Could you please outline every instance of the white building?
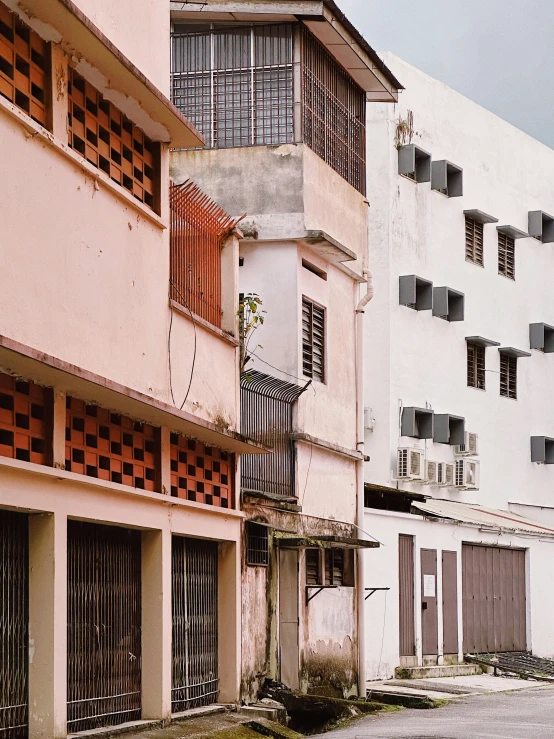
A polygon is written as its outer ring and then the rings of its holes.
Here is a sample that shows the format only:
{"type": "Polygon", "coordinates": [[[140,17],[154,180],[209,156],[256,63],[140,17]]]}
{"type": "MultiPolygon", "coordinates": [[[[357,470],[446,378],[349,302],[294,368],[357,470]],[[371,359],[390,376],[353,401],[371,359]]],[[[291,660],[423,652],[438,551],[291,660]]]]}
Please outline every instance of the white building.
{"type": "Polygon", "coordinates": [[[378,291],[366,315],[366,450],[372,459],[365,466],[366,494],[365,527],[385,545],[375,552],[366,574],[366,588],[391,588],[373,592],[366,602],[367,678],[387,677],[399,666],[459,660],[465,652],[532,650],[542,656],[554,655],[554,637],[550,620],[554,599],[545,582],[554,548],[553,468],[554,406],[553,363],[554,309],[551,284],[554,199],[554,152],[484,109],[390,54],[384,59],[406,88],[396,106],[372,106],[368,121],[370,228],[370,264],[378,291]]]}

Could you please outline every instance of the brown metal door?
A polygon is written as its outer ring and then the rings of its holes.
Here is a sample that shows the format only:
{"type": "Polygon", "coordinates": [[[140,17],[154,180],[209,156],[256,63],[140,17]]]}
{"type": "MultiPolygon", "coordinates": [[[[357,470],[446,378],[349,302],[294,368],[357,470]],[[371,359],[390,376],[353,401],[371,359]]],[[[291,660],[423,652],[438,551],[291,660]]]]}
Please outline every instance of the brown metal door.
{"type": "Polygon", "coordinates": [[[437,595],[437,551],[429,549],[421,549],[421,596],[422,618],[422,651],[423,655],[438,655],[438,618],[437,595]]]}
{"type": "Polygon", "coordinates": [[[450,655],[458,654],[458,613],[457,590],[457,553],[454,551],[442,551],[442,590],[443,612],[443,653],[450,655]]]}
{"type": "Polygon", "coordinates": [[[462,550],[462,582],[464,637],[464,652],[469,653],[485,653],[526,650],[525,550],[464,544],[462,550]]]}
{"type": "Polygon", "coordinates": [[[413,537],[408,535],[399,535],[399,622],[400,656],[415,656],[415,632],[414,609],[414,546],[413,537]]]}
{"type": "Polygon", "coordinates": [[[281,549],[279,559],[279,645],[281,682],[294,690],[298,690],[300,686],[299,679],[299,636],[298,632],[299,624],[298,573],[298,555],[297,550],[289,549],[281,549]]]}

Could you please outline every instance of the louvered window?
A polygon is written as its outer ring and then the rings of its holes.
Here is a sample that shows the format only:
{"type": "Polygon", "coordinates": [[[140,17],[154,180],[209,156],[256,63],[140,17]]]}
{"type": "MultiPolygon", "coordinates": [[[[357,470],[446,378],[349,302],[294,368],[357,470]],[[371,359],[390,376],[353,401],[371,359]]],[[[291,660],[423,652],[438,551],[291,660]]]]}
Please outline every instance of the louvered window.
{"type": "Polygon", "coordinates": [[[303,362],[303,374],[307,377],[315,379],[321,382],[325,382],[325,309],[306,298],[302,299],[302,340],[303,362]]]}
{"type": "Polygon", "coordinates": [[[515,242],[513,238],[504,233],[500,232],[498,234],[498,262],[499,274],[515,280],[515,242]]]}
{"type": "Polygon", "coordinates": [[[479,389],[485,389],[485,347],[479,345],[468,343],[467,346],[467,383],[469,387],[473,387],[479,389]]]}
{"type": "Polygon", "coordinates": [[[466,261],[482,266],[484,265],[483,240],[483,223],[476,221],[466,216],[465,225],[465,239],[466,261]]]}
{"type": "Polygon", "coordinates": [[[306,549],[306,585],[310,586],[331,587],[338,587],[342,586],[353,587],[355,583],[353,550],[334,548],[330,549],[306,549]]]}
{"type": "Polygon", "coordinates": [[[500,355],[500,395],[506,397],[517,399],[517,357],[502,353],[500,355]]]}
{"type": "Polygon", "coordinates": [[[50,80],[47,58],[47,45],[40,36],[18,18],[16,14],[10,11],[4,3],[0,2],[0,94],[26,113],[41,125],[46,126],[47,122],[46,90],[50,80]]]}
{"type": "Polygon", "coordinates": [[[306,585],[316,585],[320,584],[320,550],[316,549],[306,549],[306,585]]]}
{"type": "Polygon", "coordinates": [[[340,586],[343,584],[344,576],[344,550],[338,549],[325,550],[325,582],[327,585],[340,586]]]}

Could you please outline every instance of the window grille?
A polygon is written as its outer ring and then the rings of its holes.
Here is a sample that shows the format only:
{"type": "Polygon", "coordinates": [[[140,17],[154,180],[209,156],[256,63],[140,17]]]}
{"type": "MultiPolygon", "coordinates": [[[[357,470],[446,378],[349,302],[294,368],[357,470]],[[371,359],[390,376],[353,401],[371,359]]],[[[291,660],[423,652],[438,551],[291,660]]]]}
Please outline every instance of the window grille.
{"type": "Polygon", "coordinates": [[[0,455],[23,461],[46,465],[52,465],[52,391],[29,382],[20,381],[4,373],[0,373],[0,455]]]}
{"type": "Polygon", "coordinates": [[[325,309],[317,305],[310,300],[304,297],[302,300],[302,342],[303,374],[307,377],[315,379],[321,382],[325,382],[325,309]]]}
{"type": "Polygon", "coordinates": [[[70,67],[68,85],[68,140],[69,146],[86,158],[92,165],[102,170],[113,180],[122,186],[138,200],[159,213],[159,145],[153,142],[94,87],[70,67]]]}
{"type": "Polygon", "coordinates": [[[106,526],[69,520],[67,531],[67,725],[69,733],[141,720],[141,532],[114,526],[106,526]]]}
{"type": "Polygon", "coordinates": [[[508,235],[502,232],[498,232],[498,269],[500,274],[509,278],[515,280],[515,240],[508,235]]]}
{"type": "Polygon", "coordinates": [[[466,217],[465,222],[465,250],[466,260],[480,266],[484,266],[483,232],[484,234],[483,223],[476,221],[470,217],[466,217]]]}
{"type": "Polygon", "coordinates": [[[225,452],[192,439],[188,439],[176,433],[172,433],[170,439],[171,475],[171,495],[191,501],[224,508],[234,508],[234,456],[225,452]]]}
{"type": "Polygon", "coordinates": [[[269,566],[269,536],[267,526],[261,525],[250,521],[246,523],[246,535],[247,539],[246,556],[247,564],[252,565],[269,566]]]}
{"type": "Polygon", "coordinates": [[[292,62],[293,27],[289,23],[258,26],[227,28],[213,26],[209,29],[195,30],[194,26],[176,25],[172,34],[172,58],[171,91],[173,102],[203,134],[209,148],[223,148],[256,145],[289,143],[293,141],[293,95],[292,62]]]}
{"type": "Polygon", "coordinates": [[[243,490],[278,496],[291,497],[296,496],[295,481],[295,447],[292,439],[293,423],[293,404],[306,388],[288,383],[255,370],[250,370],[241,377],[241,433],[271,448],[272,454],[242,455],[241,460],[241,485],[243,490]]]}
{"type": "Polygon", "coordinates": [[[32,30],[0,1],[0,94],[26,113],[43,126],[47,126],[47,89],[50,82],[49,66],[47,56],[48,47],[38,34],[32,30]]]}
{"type": "Polygon", "coordinates": [[[517,357],[500,352],[500,395],[508,398],[517,399],[517,357]]]}
{"type": "Polygon", "coordinates": [[[366,99],[364,91],[357,85],[327,50],[306,28],[302,27],[301,41],[302,45],[302,137],[304,142],[328,164],[362,194],[366,193],[366,164],[365,121],[366,99]]]}
{"type": "Polygon", "coordinates": [[[66,470],[96,478],[127,485],[153,492],[160,492],[160,455],[159,430],[151,426],[111,412],[105,409],[68,396],[66,402],[66,470]]]}
{"type": "Polygon", "coordinates": [[[467,383],[469,387],[485,390],[485,346],[468,343],[467,346],[467,383]]]}
{"type": "Polygon", "coordinates": [[[0,515],[0,708],[0,736],[4,739],[28,739],[28,685],[29,661],[29,604],[28,517],[24,514],[1,510],[0,515]]]}
{"type": "Polygon", "coordinates": [[[216,326],[221,328],[221,249],[224,236],[233,228],[235,221],[210,199],[191,181],[170,187],[170,296],[172,300],[216,326]]]}

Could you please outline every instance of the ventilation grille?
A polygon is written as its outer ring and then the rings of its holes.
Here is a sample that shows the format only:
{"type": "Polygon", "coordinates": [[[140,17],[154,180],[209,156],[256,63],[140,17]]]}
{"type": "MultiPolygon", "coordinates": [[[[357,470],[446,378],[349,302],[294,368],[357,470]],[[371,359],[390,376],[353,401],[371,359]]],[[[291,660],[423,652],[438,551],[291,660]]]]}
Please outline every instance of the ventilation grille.
{"type": "Polygon", "coordinates": [[[0,373],[0,456],[38,464],[51,465],[52,401],[52,391],[29,382],[19,381],[8,375],[0,373]]]}
{"type": "Polygon", "coordinates": [[[467,346],[467,382],[468,386],[484,390],[486,381],[485,378],[485,346],[468,343],[467,346]]]}
{"type": "Polygon", "coordinates": [[[397,466],[397,478],[408,478],[408,459],[409,449],[398,449],[397,466]]]}
{"type": "Polygon", "coordinates": [[[46,90],[49,80],[47,58],[48,47],[45,42],[2,3],[0,1],[0,94],[18,107],[40,124],[46,126],[47,113],[46,108],[46,90]]]}
{"type": "Polygon", "coordinates": [[[247,564],[252,565],[265,566],[269,565],[269,535],[267,527],[253,522],[246,522],[246,529],[247,543],[246,552],[247,564]]]}
{"type": "Polygon", "coordinates": [[[214,447],[207,446],[201,442],[186,438],[174,432],[171,436],[171,495],[191,501],[224,508],[234,508],[233,486],[234,468],[233,456],[214,447]]]}
{"type": "Polygon", "coordinates": [[[438,466],[437,462],[431,461],[427,461],[427,473],[426,477],[428,482],[433,483],[437,482],[438,476],[438,466]]]}
{"type": "Polygon", "coordinates": [[[504,233],[500,232],[498,234],[498,264],[499,274],[503,275],[511,279],[515,279],[515,240],[511,237],[504,233]]]}
{"type": "Polygon", "coordinates": [[[70,67],[68,86],[68,128],[69,146],[86,158],[92,165],[102,170],[113,180],[124,187],[138,200],[154,210],[158,208],[157,198],[159,166],[159,147],[154,143],[95,88],[70,67]]]}
{"type": "Polygon", "coordinates": [[[153,492],[160,492],[160,470],[159,431],[153,427],[114,413],[94,405],[88,405],[83,401],[68,396],[66,403],[66,469],[76,473],[131,486],[153,492]]]}
{"type": "Polygon", "coordinates": [[[506,397],[517,399],[517,357],[501,353],[500,356],[500,395],[506,397]]]}

